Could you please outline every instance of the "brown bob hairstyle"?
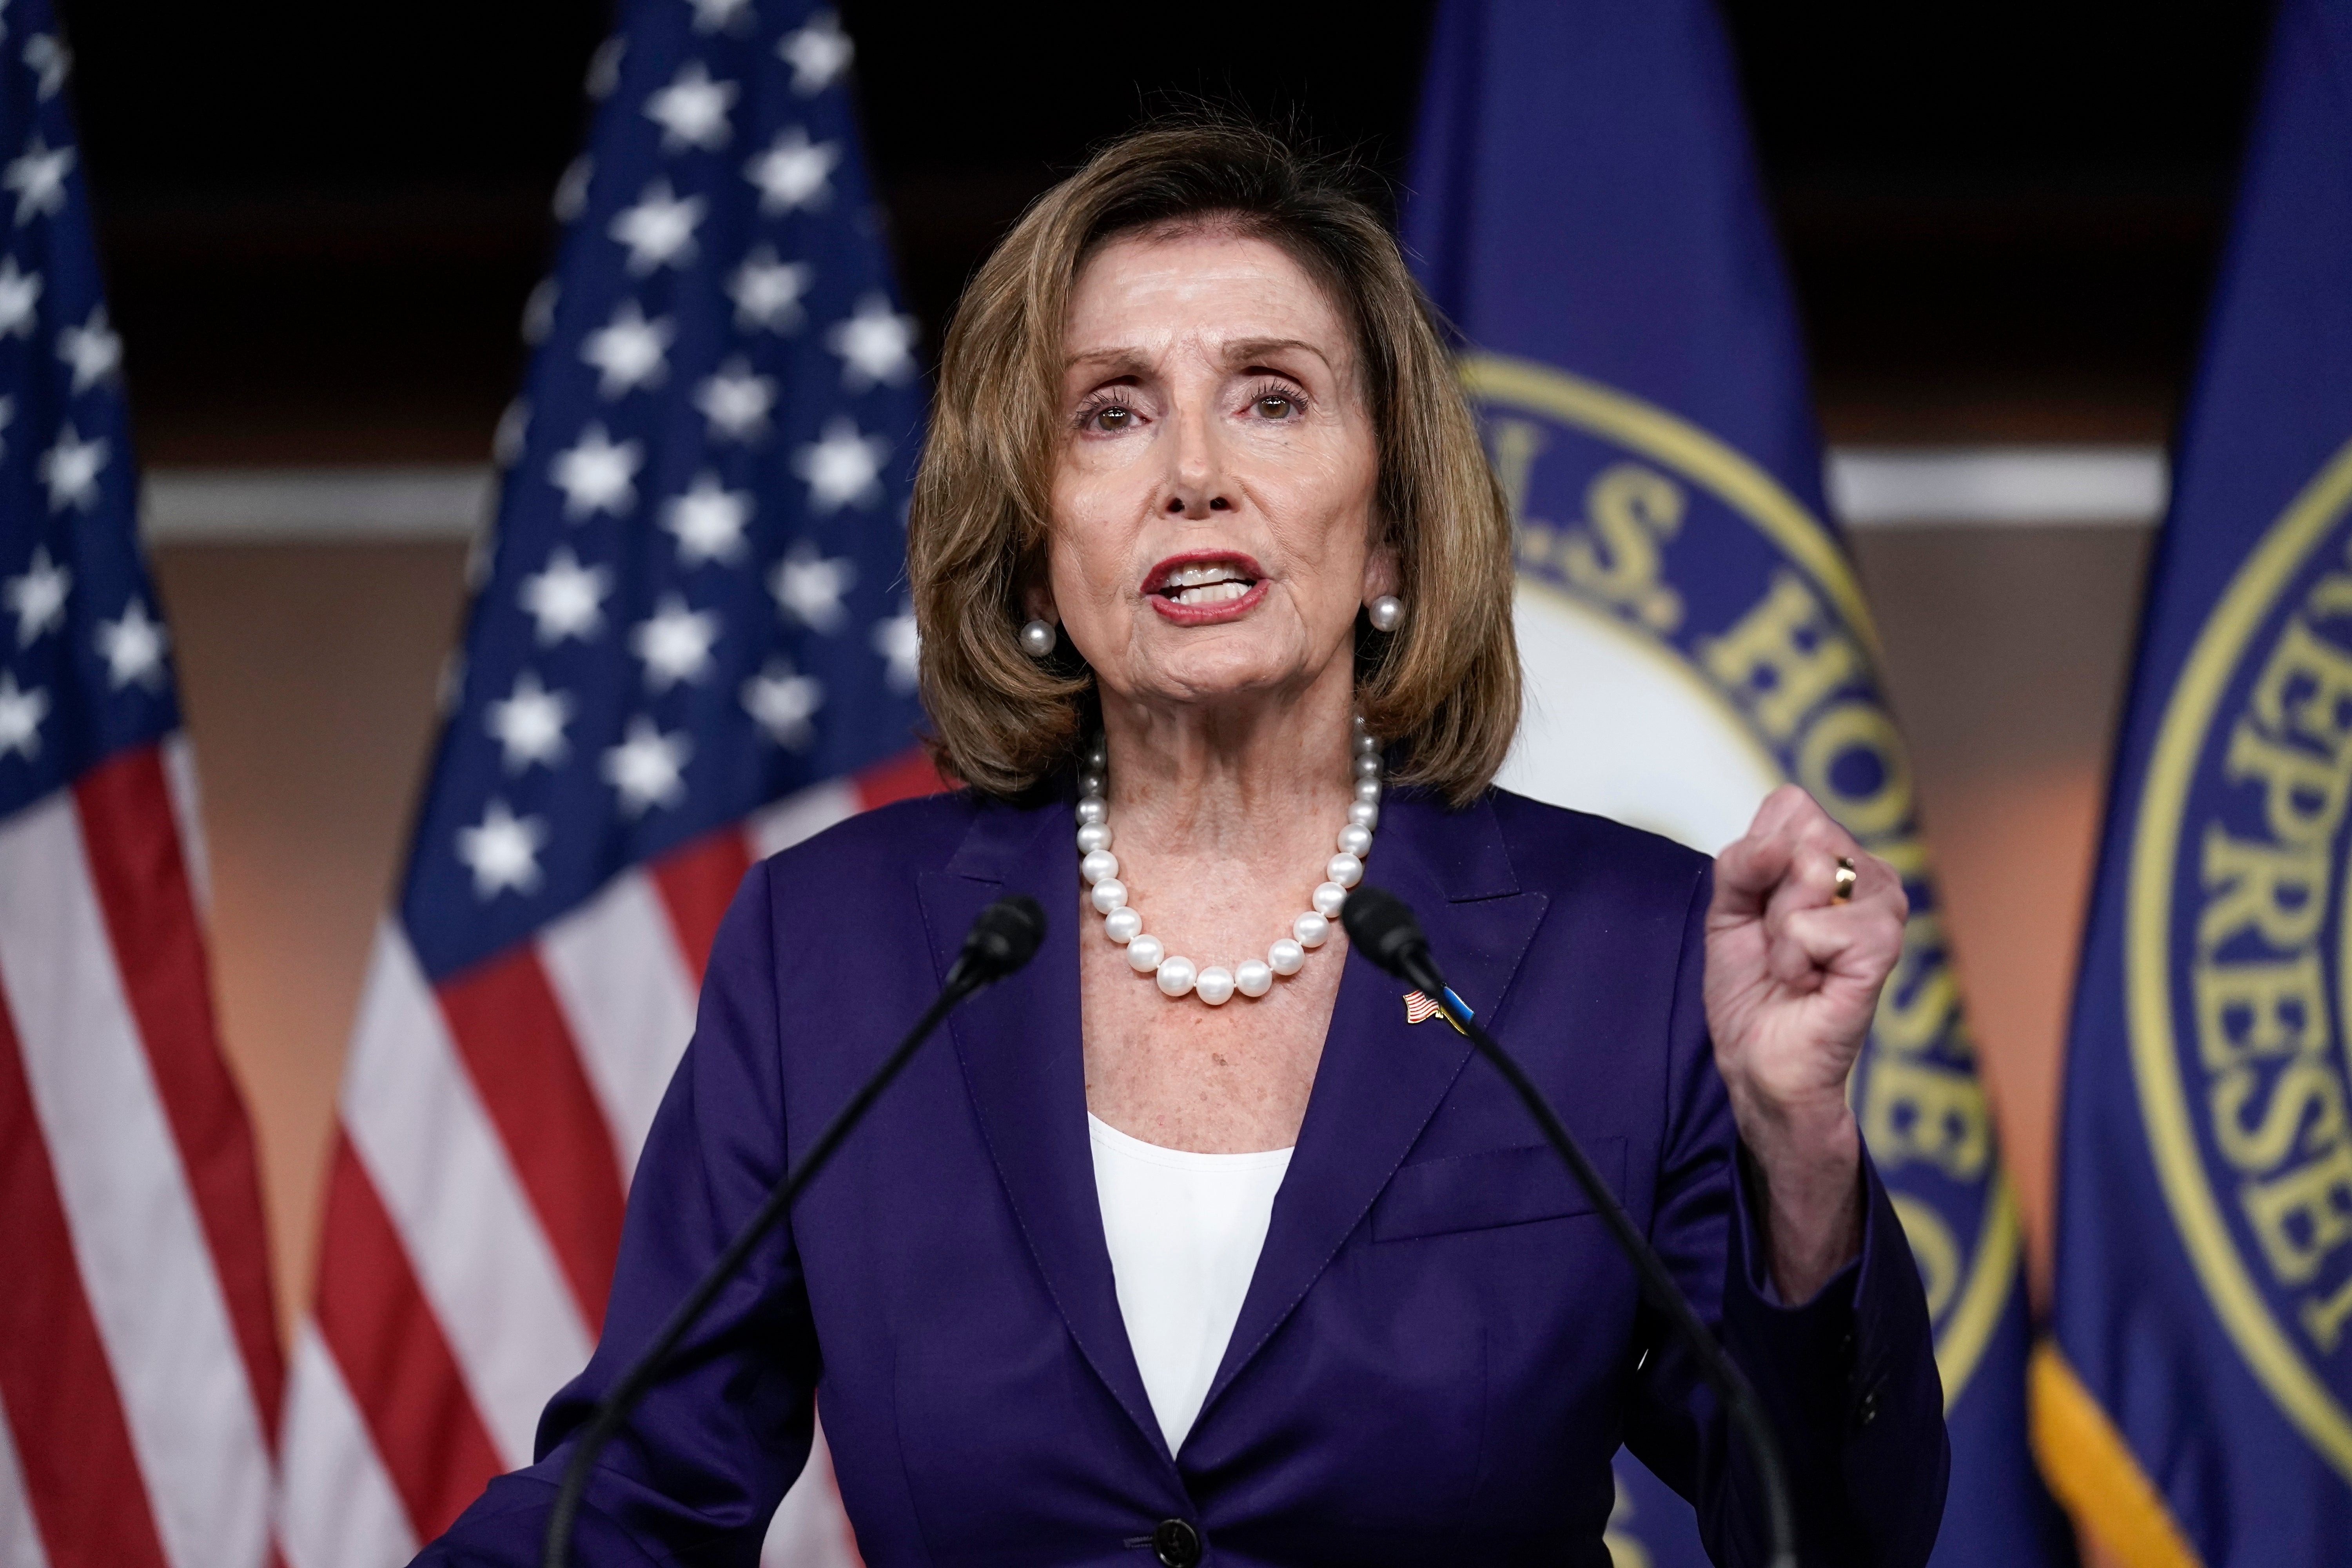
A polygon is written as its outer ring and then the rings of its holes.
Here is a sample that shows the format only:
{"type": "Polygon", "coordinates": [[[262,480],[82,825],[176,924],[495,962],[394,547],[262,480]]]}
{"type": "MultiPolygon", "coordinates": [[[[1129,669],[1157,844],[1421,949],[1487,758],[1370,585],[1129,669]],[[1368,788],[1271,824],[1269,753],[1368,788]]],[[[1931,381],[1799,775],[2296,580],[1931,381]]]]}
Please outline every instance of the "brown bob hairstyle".
{"type": "Polygon", "coordinates": [[[1033,205],[966,288],[947,335],[929,437],[909,510],[908,569],[921,645],[921,682],[942,770],[985,792],[1010,796],[1033,789],[1074,755],[1097,703],[1092,673],[1073,658],[1038,662],[1021,651],[1022,592],[1045,568],[1051,479],[1066,434],[1060,410],[1062,334],[1073,286],[1088,257],[1115,236],[1211,226],[1277,244],[1328,290],[1355,331],[1363,390],[1375,424],[1381,467],[1374,527],[1397,553],[1407,619],[1392,636],[1357,621],[1358,704],[1371,731],[1396,742],[1395,782],[1425,786],[1461,805],[1487,786],[1502,762],[1519,721],[1521,676],[1513,634],[1510,519],[1432,311],[1377,212],[1359,195],[1348,164],[1298,152],[1271,132],[1219,119],[1195,118],[1144,129],[1110,144],[1033,205]]]}

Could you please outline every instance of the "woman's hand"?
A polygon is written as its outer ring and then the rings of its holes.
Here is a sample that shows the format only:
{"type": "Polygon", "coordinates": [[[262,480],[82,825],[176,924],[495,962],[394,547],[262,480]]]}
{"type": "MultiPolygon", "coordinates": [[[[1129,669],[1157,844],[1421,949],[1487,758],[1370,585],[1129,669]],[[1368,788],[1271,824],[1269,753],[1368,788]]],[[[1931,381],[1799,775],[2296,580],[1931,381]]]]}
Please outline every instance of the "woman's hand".
{"type": "Polygon", "coordinates": [[[1864,852],[1802,789],[1790,784],[1766,797],[1746,836],[1718,856],[1706,930],[1704,995],[1718,1068],[1727,1084],[1740,1134],[1763,1175],[1773,1277],[1783,1302],[1804,1302],[1860,1250],[1861,1237],[1860,1135],[1846,1100],[1847,1080],[1868,1033],[1883,984],[1899,955],[1908,903],[1894,868],[1864,852]],[[1855,868],[1850,900],[1836,898],[1842,858],[1855,868]]]}

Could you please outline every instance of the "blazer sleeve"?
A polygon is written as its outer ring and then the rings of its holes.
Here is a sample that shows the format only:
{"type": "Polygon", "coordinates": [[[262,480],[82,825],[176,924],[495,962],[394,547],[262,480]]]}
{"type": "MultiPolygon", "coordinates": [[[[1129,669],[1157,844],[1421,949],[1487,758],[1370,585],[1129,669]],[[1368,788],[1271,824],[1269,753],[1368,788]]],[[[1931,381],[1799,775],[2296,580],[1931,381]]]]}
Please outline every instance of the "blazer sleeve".
{"type": "MultiPolygon", "coordinates": [[[[634,1174],[614,1282],[599,1343],[585,1372],[554,1396],[538,1426],[535,1464],[497,1479],[415,1563],[441,1568],[531,1568],[572,1441],[600,1399],[783,1174],[786,1155],[769,870],[763,864],[751,871],[720,926],[706,972],[694,1036],[665,1095],[634,1174]]],[[[576,1527],[575,1562],[631,1565],[684,1558],[711,1563],[755,1564],[769,1519],[810,1452],[818,1357],[802,1273],[787,1219],[711,1304],[626,1427],[602,1451],[576,1527]]]]}
{"type": "MultiPolygon", "coordinates": [[[[1703,1004],[1704,922],[1712,875],[1700,878],[1686,919],[1671,1020],[1665,1131],[1650,1237],[1686,1293],[1755,1387],[1780,1439],[1792,1495],[1803,1563],[1909,1568],[1927,1563],[1940,1524],[1949,1466],[1941,1386],[1922,1285],[1888,1195],[1865,1150],[1863,1157],[1864,1237],[1860,1254],[1807,1302],[1782,1304],[1770,1284],[1768,1250],[1725,1085],[1716,1068],[1703,1004]]],[[[1690,1353],[1646,1306],[1640,1337],[1644,1347],[1627,1414],[1626,1444],[1652,1470],[1695,1504],[1709,1556],[1727,1568],[1761,1568],[1770,1557],[1764,1504],[1751,1460],[1690,1353]]]]}

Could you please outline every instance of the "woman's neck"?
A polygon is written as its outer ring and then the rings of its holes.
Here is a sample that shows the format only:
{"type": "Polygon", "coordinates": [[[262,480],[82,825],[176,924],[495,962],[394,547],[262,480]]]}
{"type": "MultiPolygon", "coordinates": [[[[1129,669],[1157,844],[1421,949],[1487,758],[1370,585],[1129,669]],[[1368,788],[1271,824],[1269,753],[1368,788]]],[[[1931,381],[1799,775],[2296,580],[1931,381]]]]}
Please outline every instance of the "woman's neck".
{"type": "Polygon", "coordinates": [[[1320,834],[1343,818],[1353,792],[1349,766],[1353,691],[1352,670],[1342,666],[1303,690],[1206,708],[1124,700],[1107,693],[1103,704],[1108,760],[1108,803],[1122,845],[1150,845],[1192,858],[1250,858],[1282,845],[1309,823],[1320,834]]]}

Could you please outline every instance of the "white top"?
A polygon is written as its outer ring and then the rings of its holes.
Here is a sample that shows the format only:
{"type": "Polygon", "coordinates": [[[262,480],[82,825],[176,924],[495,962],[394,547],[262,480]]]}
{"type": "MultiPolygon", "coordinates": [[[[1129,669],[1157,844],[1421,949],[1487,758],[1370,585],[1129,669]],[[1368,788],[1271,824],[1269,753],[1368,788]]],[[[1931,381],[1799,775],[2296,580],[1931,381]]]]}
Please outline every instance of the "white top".
{"type": "Polygon", "coordinates": [[[1293,1153],[1290,1148],[1239,1154],[1202,1153],[1168,1149],[1133,1138],[1089,1114],[1090,1138],[1097,1193],[1120,1310],[1143,1384],[1172,1455],[1195,1420],[1231,1338],[1267,1232],[1274,1200],[1293,1153]]]}

